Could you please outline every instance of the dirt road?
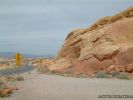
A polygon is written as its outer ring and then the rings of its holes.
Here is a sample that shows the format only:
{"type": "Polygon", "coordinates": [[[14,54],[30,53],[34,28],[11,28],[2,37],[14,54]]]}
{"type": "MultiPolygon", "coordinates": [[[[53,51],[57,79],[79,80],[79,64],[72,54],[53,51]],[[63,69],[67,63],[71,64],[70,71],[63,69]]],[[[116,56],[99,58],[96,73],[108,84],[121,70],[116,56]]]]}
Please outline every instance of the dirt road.
{"type": "Polygon", "coordinates": [[[108,79],[96,79],[80,78],[76,78],[66,77],[54,75],[33,74],[30,74],[26,80],[21,82],[18,82],[17,84],[19,88],[18,92],[17,90],[10,98],[1,99],[4,100],[133,100],[133,98],[126,98],[122,99],[114,98],[116,99],[104,98],[98,98],[99,95],[133,95],[133,81],[129,80],[108,79]]]}

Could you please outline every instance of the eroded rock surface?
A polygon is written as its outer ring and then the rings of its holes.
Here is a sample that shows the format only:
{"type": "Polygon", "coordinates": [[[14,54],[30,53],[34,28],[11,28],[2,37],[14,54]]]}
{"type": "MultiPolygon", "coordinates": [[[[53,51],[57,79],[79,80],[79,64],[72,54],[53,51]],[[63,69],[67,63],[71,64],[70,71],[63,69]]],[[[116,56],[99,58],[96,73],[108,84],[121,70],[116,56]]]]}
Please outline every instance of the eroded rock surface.
{"type": "Polygon", "coordinates": [[[112,71],[126,72],[133,73],[133,7],[130,7],[124,11],[113,16],[109,16],[101,19],[99,20],[91,26],[87,28],[83,28],[75,30],[69,33],[65,40],[65,42],[58,54],[56,60],[53,60],[51,65],[47,67],[52,70],[57,71],[65,73],[70,73],[79,74],[83,73],[84,74],[92,74],[96,72],[97,71],[102,70],[111,72],[112,71]]]}

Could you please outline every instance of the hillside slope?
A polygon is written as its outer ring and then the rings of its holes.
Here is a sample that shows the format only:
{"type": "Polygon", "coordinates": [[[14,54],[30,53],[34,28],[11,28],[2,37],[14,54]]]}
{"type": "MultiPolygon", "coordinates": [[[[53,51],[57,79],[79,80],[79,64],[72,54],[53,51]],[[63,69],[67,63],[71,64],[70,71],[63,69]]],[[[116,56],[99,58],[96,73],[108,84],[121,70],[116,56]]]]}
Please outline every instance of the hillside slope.
{"type": "Polygon", "coordinates": [[[59,52],[57,57],[53,65],[49,66],[49,69],[52,70],[56,71],[73,73],[78,74],[84,73],[85,74],[90,74],[95,73],[95,72],[100,70],[109,71],[116,71],[133,73],[133,7],[131,7],[120,13],[113,16],[106,17],[101,19],[91,26],[87,28],[83,28],[75,30],[69,33],[66,39],[64,44],[59,52]]]}

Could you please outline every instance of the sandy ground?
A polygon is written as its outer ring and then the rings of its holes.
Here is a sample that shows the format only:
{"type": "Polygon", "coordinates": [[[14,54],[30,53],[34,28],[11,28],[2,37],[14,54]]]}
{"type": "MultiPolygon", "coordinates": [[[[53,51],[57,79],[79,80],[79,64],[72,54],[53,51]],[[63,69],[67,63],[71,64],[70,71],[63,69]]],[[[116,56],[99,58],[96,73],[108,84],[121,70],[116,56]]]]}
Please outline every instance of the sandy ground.
{"type": "Polygon", "coordinates": [[[129,80],[110,79],[97,79],[79,78],[66,77],[62,76],[52,75],[36,74],[36,72],[32,72],[31,74],[25,74],[25,81],[19,82],[17,82],[17,86],[19,87],[19,90],[13,93],[13,94],[11,97],[2,99],[0,100],[133,100],[133,98],[125,98],[121,99],[115,98],[116,99],[104,98],[98,98],[99,95],[133,95],[133,81],[129,80]]]}

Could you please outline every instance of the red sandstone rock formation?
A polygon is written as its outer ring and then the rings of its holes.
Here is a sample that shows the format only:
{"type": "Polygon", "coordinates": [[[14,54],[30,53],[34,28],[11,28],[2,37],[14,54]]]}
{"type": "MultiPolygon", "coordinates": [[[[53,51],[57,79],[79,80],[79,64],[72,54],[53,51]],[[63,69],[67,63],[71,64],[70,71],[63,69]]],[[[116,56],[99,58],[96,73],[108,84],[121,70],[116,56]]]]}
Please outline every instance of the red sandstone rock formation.
{"type": "Polygon", "coordinates": [[[73,73],[78,74],[82,73],[87,74],[92,74],[97,71],[102,70],[111,72],[112,71],[126,72],[133,73],[133,8],[131,7],[126,10],[116,15],[103,18],[98,21],[90,27],[81,29],[75,30],[69,33],[66,39],[64,44],[59,52],[57,57],[57,61],[54,62],[54,65],[50,66],[50,70],[73,73]]]}

